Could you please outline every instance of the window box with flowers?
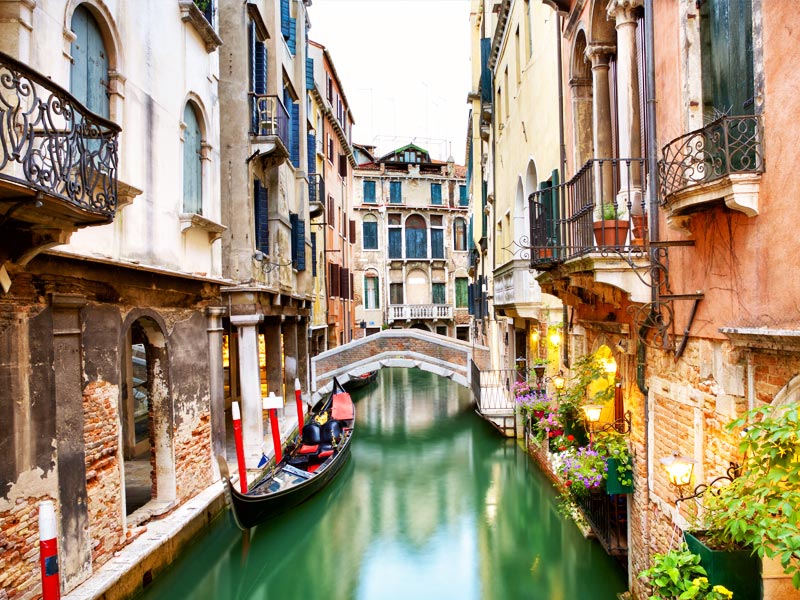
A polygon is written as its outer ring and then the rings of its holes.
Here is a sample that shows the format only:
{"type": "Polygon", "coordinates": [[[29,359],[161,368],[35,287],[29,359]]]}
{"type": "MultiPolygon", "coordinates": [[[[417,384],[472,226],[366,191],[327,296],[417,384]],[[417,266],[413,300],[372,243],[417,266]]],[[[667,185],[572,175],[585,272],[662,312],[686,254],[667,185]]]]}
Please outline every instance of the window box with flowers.
{"type": "Polygon", "coordinates": [[[601,489],[606,475],[606,462],[604,457],[595,450],[587,447],[582,447],[575,449],[569,449],[564,452],[564,456],[558,467],[557,474],[563,483],[568,495],[573,499],[581,498],[601,489]]]}
{"type": "Polygon", "coordinates": [[[613,430],[596,433],[594,446],[600,454],[606,458],[607,465],[606,488],[606,494],[629,494],[633,492],[633,476],[632,457],[628,445],[627,435],[613,430]]]}

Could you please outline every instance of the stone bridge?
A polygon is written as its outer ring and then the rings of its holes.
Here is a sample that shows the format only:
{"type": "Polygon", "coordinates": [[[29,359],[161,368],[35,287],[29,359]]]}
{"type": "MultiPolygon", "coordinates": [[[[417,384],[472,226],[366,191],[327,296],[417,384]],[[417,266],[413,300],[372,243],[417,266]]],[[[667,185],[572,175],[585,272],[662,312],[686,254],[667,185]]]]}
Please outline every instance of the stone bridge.
{"type": "Polygon", "coordinates": [[[311,360],[313,403],[331,390],[334,375],[342,384],[366,373],[386,367],[417,368],[445,377],[471,390],[477,412],[504,435],[510,437],[517,435],[517,424],[512,386],[517,371],[501,371],[491,370],[489,348],[482,346],[476,346],[453,338],[415,329],[390,329],[351,342],[320,354],[311,360]]]}

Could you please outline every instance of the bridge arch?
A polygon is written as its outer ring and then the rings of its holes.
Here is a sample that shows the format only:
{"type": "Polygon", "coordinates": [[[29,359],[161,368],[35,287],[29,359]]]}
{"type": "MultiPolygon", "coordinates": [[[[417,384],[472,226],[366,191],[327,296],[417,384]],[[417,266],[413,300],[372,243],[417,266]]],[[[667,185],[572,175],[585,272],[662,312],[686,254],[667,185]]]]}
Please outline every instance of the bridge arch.
{"type": "Polygon", "coordinates": [[[312,359],[312,388],[314,401],[330,391],[334,375],[343,384],[366,373],[386,367],[417,368],[448,378],[458,384],[475,391],[480,389],[480,369],[488,369],[490,364],[489,349],[449,337],[416,329],[389,329],[348,343],[320,354],[312,359]],[[478,375],[474,374],[473,361],[476,365],[478,375]]]}

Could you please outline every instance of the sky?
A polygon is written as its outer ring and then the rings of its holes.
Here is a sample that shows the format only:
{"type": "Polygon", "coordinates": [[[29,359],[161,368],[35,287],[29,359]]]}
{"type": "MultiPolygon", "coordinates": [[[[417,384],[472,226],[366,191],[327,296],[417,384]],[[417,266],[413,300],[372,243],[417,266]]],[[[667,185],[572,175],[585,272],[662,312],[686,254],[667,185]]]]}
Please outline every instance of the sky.
{"type": "Polygon", "coordinates": [[[331,55],[355,120],[352,142],[377,146],[379,156],[411,142],[429,151],[433,159],[446,160],[450,153],[458,164],[464,164],[468,114],[467,97],[471,83],[469,24],[470,0],[314,0],[309,12],[311,24],[310,39],[326,47],[331,55]]]}

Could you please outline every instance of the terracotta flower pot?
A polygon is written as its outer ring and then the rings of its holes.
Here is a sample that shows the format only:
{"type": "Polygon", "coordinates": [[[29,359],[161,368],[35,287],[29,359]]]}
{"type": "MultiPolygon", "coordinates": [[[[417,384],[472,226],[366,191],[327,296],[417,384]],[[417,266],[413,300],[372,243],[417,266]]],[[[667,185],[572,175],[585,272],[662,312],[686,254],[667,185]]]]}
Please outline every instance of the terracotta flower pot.
{"type": "Polygon", "coordinates": [[[598,248],[611,247],[621,247],[626,245],[627,237],[630,224],[628,220],[605,220],[603,221],[595,221],[593,224],[595,238],[598,248]]]}

